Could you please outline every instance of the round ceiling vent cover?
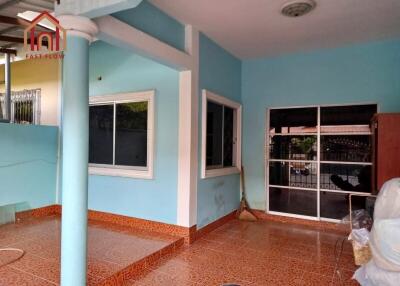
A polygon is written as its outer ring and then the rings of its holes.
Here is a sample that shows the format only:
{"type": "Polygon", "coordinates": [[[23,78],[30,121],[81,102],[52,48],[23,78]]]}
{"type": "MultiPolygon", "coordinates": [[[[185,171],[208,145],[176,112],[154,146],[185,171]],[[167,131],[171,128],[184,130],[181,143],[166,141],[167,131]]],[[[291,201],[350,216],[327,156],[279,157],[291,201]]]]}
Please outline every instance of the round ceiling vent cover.
{"type": "Polygon", "coordinates": [[[299,17],[304,15],[308,13],[315,8],[316,4],[313,0],[298,0],[300,1],[296,1],[287,3],[282,7],[281,12],[284,15],[290,17],[299,17]]]}

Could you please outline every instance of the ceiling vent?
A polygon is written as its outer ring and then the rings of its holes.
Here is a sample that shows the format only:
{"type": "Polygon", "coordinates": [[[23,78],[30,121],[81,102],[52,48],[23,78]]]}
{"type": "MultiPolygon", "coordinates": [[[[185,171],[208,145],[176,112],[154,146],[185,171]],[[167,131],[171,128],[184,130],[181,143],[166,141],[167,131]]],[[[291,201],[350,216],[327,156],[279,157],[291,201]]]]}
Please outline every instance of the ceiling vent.
{"type": "Polygon", "coordinates": [[[308,13],[316,7],[316,3],[312,0],[300,0],[298,1],[294,1],[287,3],[282,7],[281,12],[284,15],[290,17],[299,17],[304,15],[308,13]]]}

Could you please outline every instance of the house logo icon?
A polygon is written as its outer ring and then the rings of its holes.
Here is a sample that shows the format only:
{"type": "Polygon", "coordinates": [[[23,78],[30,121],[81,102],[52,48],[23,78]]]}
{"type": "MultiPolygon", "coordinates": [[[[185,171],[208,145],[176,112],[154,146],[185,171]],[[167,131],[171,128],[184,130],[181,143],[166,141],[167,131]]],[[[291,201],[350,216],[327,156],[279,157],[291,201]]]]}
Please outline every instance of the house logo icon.
{"type": "Polygon", "coordinates": [[[27,53],[34,53],[35,55],[52,54],[66,50],[66,30],[60,25],[58,20],[47,12],[43,12],[32,20],[30,25],[24,30],[24,48],[27,53]],[[54,31],[49,29],[43,32],[43,28],[41,29],[37,29],[40,27],[39,23],[45,19],[53,25],[55,29],[54,31]]]}

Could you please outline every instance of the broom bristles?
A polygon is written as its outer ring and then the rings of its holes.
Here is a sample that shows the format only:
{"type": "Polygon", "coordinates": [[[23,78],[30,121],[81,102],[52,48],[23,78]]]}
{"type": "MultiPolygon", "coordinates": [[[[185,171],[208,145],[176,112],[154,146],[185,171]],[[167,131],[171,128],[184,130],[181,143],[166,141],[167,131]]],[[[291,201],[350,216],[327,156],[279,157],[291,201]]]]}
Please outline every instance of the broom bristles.
{"type": "Polygon", "coordinates": [[[249,221],[257,221],[257,217],[252,214],[252,213],[245,209],[246,210],[244,210],[240,213],[238,218],[240,219],[238,220],[249,221]]]}
{"type": "Polygon", "coordinates": [[[239,220],[250,221],[256,221],[257,219],[257,217],[252,213],[248,204],[246,200],[245,190],[244,185],[244,168],[242,165],[240,176],[240,183],[242,195],[242,200],[241,198],[240,206],[237,213],[237,216],[239,220]]]}

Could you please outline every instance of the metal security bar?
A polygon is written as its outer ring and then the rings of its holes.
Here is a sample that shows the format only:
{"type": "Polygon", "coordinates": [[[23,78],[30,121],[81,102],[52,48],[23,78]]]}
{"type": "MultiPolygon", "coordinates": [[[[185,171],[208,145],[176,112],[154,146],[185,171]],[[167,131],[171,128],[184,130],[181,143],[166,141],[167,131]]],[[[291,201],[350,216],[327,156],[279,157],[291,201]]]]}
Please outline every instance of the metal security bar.
{"type": "MultiPolygon", "coordinates": [[[[27,90],[17,91],[11,92],[11,116],[10,123],[40,125],[40,113],[41,115],[40,105],[41,89],[33,89],[31,90],[27,90]]],[[[0,103],[2,114],[5,114],[5,94],[0,92],[0,103]]]]}

